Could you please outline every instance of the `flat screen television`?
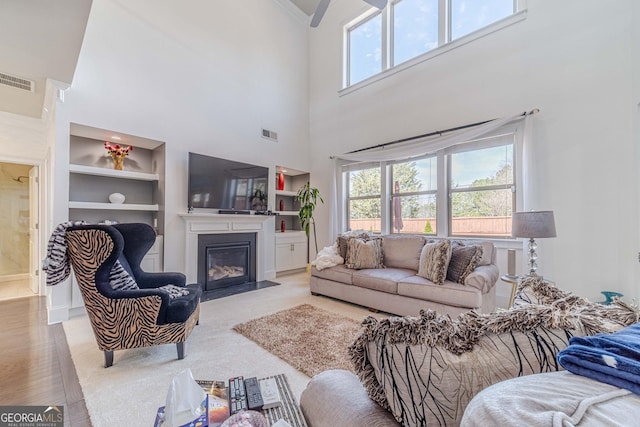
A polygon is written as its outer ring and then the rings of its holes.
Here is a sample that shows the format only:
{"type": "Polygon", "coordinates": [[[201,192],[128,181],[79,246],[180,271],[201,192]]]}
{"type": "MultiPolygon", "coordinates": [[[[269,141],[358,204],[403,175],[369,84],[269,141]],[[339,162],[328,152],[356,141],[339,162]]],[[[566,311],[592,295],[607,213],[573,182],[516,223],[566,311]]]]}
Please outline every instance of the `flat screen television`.
{"type": "Polygon", "coordinates": [[[262,212],[267,210],[267,204],[269,169],[265,167],[214,157],[189,152],[188,174],[188,208],[202,208],[244,212],[252,210],[262,212]]]}

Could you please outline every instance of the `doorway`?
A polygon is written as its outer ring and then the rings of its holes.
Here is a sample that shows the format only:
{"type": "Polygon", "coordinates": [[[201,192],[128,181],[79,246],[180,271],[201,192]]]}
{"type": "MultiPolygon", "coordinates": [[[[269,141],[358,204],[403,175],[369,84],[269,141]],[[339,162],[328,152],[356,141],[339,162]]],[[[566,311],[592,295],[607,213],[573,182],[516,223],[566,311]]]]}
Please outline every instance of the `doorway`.
{"type": "Polygon", "coordinates": [[[36,271],[39,238],[38,231],[38,181],[37,176],[38,168],[34,165],[4,162],[0,162],[0,300],[33,296],[39,294],[39,282],[36,271]]]}

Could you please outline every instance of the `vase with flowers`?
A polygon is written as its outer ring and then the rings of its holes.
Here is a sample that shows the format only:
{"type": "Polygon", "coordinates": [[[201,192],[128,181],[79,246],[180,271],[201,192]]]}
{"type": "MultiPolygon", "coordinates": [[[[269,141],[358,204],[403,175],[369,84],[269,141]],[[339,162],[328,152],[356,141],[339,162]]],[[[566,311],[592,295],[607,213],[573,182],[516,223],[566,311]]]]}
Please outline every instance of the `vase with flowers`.
{"type": "Polygon", "coordinates": [[[114,169],[119,170],[123,170],[124,163],[124,159],[129,153],[133,148],[132,146],[122,146],[118,144],[112,145],[107,141],[105,141],[104,146],[107,151],[107,154],[110,155],[113,160],[114,169]]]}

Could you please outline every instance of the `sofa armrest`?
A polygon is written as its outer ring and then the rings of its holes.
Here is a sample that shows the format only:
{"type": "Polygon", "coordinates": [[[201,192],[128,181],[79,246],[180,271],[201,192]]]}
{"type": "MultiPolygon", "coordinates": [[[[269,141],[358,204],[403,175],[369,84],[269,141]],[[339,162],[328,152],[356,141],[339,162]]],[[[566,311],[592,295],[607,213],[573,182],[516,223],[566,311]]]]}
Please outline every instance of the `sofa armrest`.
{"type": "Polygon", "coordinates": [[[399,427],[400,425],[394,418],[391,413],[381,407],[369,398],[365,389],[360,382],[357,376],[347,370],[328,370],[313,377],[301,395],[300,404],[303,413],[309,427],[332,427],[339,426],[362,427],[399,427]]]}
{"type": "Polygon", "coordinates": [[[469,274],[465,280],[465,284],[473,287],[479,290],[484,294],[489,293],[496,283],[499,277],[499,268],[494,264],[486,265],[478,266],[473,272],[469,274]]]}

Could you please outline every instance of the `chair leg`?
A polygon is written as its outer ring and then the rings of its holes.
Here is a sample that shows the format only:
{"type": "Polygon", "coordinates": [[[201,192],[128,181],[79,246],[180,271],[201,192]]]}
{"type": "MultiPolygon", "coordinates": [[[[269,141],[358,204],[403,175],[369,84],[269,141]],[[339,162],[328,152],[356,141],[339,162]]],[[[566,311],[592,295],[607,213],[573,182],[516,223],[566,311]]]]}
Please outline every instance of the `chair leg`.
{"type": "Polygon", "coordinates": [[[176,343],[178,358],[180,360],[184,358],[184,342],[180,342],[176,343]]]}
{"type": "Polygon", "coordinates": [[[105,368],[111,367],[113,364],[113,351],[104,351],[105,361],[105,368]]]}

